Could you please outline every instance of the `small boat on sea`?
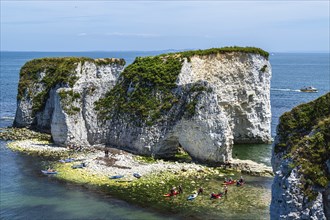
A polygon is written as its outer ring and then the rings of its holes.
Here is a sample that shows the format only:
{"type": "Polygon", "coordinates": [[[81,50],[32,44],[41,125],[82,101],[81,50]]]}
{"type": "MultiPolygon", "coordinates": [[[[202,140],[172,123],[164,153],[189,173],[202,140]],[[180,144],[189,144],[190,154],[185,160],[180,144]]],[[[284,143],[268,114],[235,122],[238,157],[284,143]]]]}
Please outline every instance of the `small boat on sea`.
{"type": "Polygon", "coordinates": [[[311,86],[305,87],[307,86],[303,87],[299,90],[302,92],[317,92],[319,91],[315,88],[311,86]]]}
{"type": "Polygon", "coordinates": [[[57,174],[57,171],[53,170],[41,170],[42,173],[47,175],[52,174],[57,174]]]}

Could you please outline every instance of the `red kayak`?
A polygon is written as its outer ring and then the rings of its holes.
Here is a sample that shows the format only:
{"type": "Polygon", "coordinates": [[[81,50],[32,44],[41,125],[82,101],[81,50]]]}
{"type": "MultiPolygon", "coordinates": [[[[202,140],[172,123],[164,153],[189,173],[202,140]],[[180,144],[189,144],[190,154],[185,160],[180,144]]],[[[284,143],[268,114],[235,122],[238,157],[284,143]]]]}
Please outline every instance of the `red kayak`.
{"type": "Polygon", "coordinates": [[[217,199],[221,198],[223,194],[221,193],[217,193],[219,194],[212,193],[211,195],[211,199],[217,199]]]}
{"type": "Polygon", "coordinates": [[[233,181],[224,181],[223,185],[229,185],[237,183],[236,182],[236,180],[231,180],[233,181]]]}
{"type": "Polygon", "coordinates": [[[174,196],[180,193],[178,192],[174,192],[173,194],[168,193],[163,195],[165,196],[163,197],[169,197],[174,196]]]}

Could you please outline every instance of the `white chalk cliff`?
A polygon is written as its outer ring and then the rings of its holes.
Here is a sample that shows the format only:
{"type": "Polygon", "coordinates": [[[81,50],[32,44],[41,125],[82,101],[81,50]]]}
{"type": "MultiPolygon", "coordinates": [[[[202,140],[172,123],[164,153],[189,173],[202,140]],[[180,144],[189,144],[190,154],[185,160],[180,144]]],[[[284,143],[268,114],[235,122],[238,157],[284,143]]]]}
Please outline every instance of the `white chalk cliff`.
{"type": "Polygon", "coordinates": [[[277,135],[273,144],[272,161],[273,171],[275,175],[272,187],[272,199],[270,209],[271,219],[312,219],[317,220],[330,218],[330,150],[329,146],[330,134],[330,92],[315,101],[305,104],[299,106],[281,116],[277,131],[277,135]]]}
{"type": "MultiPolygon", "coordinates": [[[[72,144],[88,146],[100,143],[124,149],[141,154],[165,157],[172,155],[181,147],[197,160],[212,162],[223,162],[232,159],[231,152],[233,143],[264,143],[270,141],[270,125],[271,121],[270,100],[270,89],[271,67],[267,57],[253,52],[228,51],[228,52],[203,55],[197,54],[188,58],[178,55],[169,55],[180,60],[181,66],[175,80],[175,86],[170,90],[172,100],[168,101],[164,92],[159,92],[158,87],[149,82],[145,82],[141,79],[131,79],[125,78],[129,73],[120,75],[124,66],[117,63],[106,65],[98,65],[93,62],[79,62],[74,71],[77,79],[72,86],[64,86],[60,83],[51,88],[46,99],[46,104],[32,116],[33,99],[27,94],[31,94],[28,90],[38,86],[32,93],[37,93],[42,90],[42,84],[40,79],[31,87],[26,89],[19,100],[14,126],[30,126],[40,128],[49,128],[55,143],[62,145],[72,144]],[[156,97],[162,104],[162,108],[154,107],[160,114],[151,115],[151,109],[145,109],[146,114],[139,120],[134,112],[138,110],[132,104],[130,98],[143,83],[150,93],[150,99],[156,97]],[[109,107],[95,108],[96,104],[106,102],[114,91],[121,91],[121,95],[113,105],[123,105],[111,108],[107,113],[109,107]],[[130,110],[125,112],[121,107],[128,109],[127,105],[132,106],[130,110]],[[106,117],[101,117],[100,112],[106,112],[106,117]],[[171,103],[164,107],[165,102],[171,103]],[[148,122],[150,118],[154,119],[148,122]]],[[[168,56],[163,56],[162,59],[166,62],[168,56]]],[[[143,115],[143,105],[139,110],[143,115]]],[[[143,64],[145,58],[139,58],[143,64]]],[[[152,78],[156,83],[160,80],[152,78]]]]}
{"type": "Polygon", "coordinates": [[[61,145],[75,144],[76,145],[88,145],[98,143],[104,141],[103,129],[98,124],[94,107],[94,102],[104,95],[107,91],[113,87],[124,67],[124,60],[120,59],[102,59],[74,58],[72,65],[67,63],[73,58],[45,58],[43,59],[37,59],[29,62],[22,68],[21,73],[20,84],[24,80],[28,81],[30,85],[24,88],[23,94],[18,100],[14,126],[19,127],[29,127],[46,132],[50,132],[55,143],[61,145]],[[66,77],[66,81],[59,79],[47,94],[46,90],[46,77],[55,78],[49,68],[55,65],[58,69],[62,68],[61,65],[68,66],[66,77]],[[33,101],[42,93],[46,93],[44,107],[34,113],[33,106],[37,104],[33,101]],[[37,72],[37,79],[31,80],[33,76],[31,64],[41,66],[37,72]],[[22,74],[26,71],[30,78],[26,79],[22,74]],[[71,76],[75,80],[71,86],[69,82],[71,76]]]}

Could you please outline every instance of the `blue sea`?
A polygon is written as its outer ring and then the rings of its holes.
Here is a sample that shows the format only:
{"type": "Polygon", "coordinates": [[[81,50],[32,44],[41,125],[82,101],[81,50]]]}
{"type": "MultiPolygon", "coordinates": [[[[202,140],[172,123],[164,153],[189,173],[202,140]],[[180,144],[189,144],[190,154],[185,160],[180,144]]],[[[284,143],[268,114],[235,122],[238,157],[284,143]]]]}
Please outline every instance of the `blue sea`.
{"type": "MultiPolygon", "coordinates": [[[[27,156],[8,150],[5,146],[5,142],[0,140],[0,219],[169,219],[168,215],[161,214],[153,210],[143,209],[95,192],[87,191],[71,185],[60,183],[54,179],[42,177],[39,173],[41,164],[27,156]]],[[[329,53],[273,53],[269,56],[272,67],[271,94],[272,120],[272,136],[275,136],[279,116],[299,104],[308,102],[330,91],[330,71],[329,66],[330,62],[329,53]],[[318,93],[303,93],[298,90],[304,86],[312,86],[318,88],[318,93]]],[[[137,56],[146,56],[164,53],[164,51],[144,52],[130,52],[1,52],[0,83],[0,127],[11,126],[15,115],[17,88],[19,77],[19,71],[24,63],[35,58],[48,57],[81,56],[95,58],[109,57],[124,58],[129,65],[137,56]]],[[[270,165],[271,145],[239,145],[234,147],[234,155],[242,159],[250,159],[270,165]]]]}

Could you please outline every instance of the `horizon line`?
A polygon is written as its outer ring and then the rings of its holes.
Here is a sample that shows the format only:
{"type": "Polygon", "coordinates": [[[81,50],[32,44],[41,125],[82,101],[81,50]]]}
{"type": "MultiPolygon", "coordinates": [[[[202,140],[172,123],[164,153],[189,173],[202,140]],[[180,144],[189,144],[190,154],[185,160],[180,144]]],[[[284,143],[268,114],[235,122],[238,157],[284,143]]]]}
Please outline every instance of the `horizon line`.
{"type": "MultiPolygon", "coordinates": [[[[91,50],[71,51],[61,51],[41,50],[0,50],[1,54],[3,52],[38,52],[42,53],[46,52],[53,53],[72,53],[93,52],[157,52],[172,51],[177,52],[191,50],[201,50],[199,49],[161,49],[157,50],[91,50]]],[[[330,53],[330,49],[329,51],[266,51],[269,53],[330,53]]],[[[203,50],[205,49],[200,49],[203,50]]]]}

